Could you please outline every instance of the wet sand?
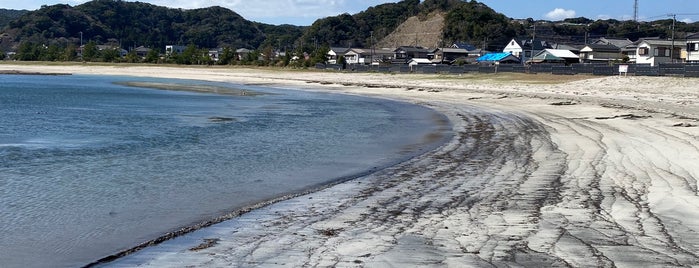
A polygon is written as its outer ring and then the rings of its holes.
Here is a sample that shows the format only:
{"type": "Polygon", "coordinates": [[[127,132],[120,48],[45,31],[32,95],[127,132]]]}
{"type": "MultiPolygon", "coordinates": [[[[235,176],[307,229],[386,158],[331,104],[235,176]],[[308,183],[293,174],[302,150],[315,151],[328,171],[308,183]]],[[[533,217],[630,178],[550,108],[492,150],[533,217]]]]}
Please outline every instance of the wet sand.
{"type": "Polygon", "coordinates": [[[354,74],[223,68],[105,67],[64,66],[57,67],[0,65],[0,69],[49,72],[66,71],[77,74],[104,74],[183,78],[254,84],[361,95],[400,100],[428,106],[446,115],[452,123],[454,137],[442,147],[396,166],[310,194],[279,202],[149,248],[107,264],[118,267],[243,267],[352,266],[381,267],[497,267],[514,266],[537,267],[565,266],[582,267],[663,267],[699,265],[699,199],[697,192],[699,173],[699,93],[695,85],[699,80],[669,77],[599,77],[593,78],[535,75],[428,75],[354,74]]]}

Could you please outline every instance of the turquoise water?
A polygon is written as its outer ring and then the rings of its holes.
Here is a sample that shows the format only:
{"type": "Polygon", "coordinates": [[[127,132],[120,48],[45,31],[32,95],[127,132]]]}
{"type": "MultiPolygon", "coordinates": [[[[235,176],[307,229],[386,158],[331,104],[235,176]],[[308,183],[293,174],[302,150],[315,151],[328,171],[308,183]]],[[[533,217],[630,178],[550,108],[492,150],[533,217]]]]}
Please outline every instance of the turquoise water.
{"type": "Polygon", "coordinates": [[[426,108],[398,102],[345,95],[196,81],[96,76],[30,76],[0,75],[0,249],[0,267],[68,267],[81,266],[175,230],[217,217],[246,206],[390,165],[437,146],[438,141],[426,140],[430,133],[443,131],[444,126],[436,123],[441,116],[426,108]],[[120,81],[137,81],[224,86],[269,93],[257,96],[230,96],[129,87],[113,84],[120,81]],[[231,120],[211,120],[224,117],[231,120]]]}

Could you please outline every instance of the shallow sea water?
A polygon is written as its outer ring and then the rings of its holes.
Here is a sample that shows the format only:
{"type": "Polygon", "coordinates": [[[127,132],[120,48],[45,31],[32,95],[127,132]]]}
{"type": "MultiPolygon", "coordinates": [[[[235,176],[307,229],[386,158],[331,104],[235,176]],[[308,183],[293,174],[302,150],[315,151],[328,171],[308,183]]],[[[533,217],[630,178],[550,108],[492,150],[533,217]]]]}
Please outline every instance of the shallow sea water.
{"type": "Polygon", "coordinates": [[[0,249],[0,267],[68,267],[81,266],[186,226],[190,226],[269,199],[301,191],[391,165],[437,146],[440,141],[428,140],[436,131],[446,135],[442,116],[427,108],[399,102],[344,95],[199,81],[103,76],[34,76],[0,75],[0,249]],[[252,96],[234,96],[128,87],[113,82],[156,82],[216,86],[258,91],[267,94],[252,96]]]}

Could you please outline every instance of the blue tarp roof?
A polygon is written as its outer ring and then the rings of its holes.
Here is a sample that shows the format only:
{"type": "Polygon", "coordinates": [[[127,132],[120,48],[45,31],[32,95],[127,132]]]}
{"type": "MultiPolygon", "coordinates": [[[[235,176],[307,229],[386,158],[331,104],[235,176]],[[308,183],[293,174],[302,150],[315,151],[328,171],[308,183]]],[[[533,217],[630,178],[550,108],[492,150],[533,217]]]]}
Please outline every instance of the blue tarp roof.
{"type": "Polygon", "coordinates": [[[487,61],[500,61],[512,55],[511,53],[507,52],[502,52],[500,53],[492,53],[486,54],[478,58],[477,59],[478,62],[487,61]]]}

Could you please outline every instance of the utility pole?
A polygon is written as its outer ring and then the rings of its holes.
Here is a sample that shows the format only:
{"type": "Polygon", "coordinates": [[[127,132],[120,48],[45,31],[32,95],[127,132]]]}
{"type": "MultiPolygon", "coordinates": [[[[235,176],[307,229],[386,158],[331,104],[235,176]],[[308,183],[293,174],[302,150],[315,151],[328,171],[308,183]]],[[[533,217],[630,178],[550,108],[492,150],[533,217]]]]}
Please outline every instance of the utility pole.
{"type": "Polygon", "coordinates": [[[533,26],[533,35],[532,40],[530,46],[531,46],[530,59],[531,63],[533,63],[533,61],[534,53],[533,55],[534,49],[534,45],[536,37],[536,22],[533,26]]]}
{"type": "Polygon", "coordinates": [[[82,63],[83,60],[83,33],[82,31],[78,32],[80,33],[80,59],[82,63]]]}
{"type": "Polygon", "coordinates": [[[372,66],[373,64],[374,53],[373,36],[373,31],[370,31],[370,40],[371,52],[371,56],[369,65],[372,66]]]}
{"type": "Polygon", "coordinates": [[[634,21],[637,22],[638,22],[638,8],[639,10],[638,0],[635,0],[634,5],[634,21]]]}
{"type": "Polygon", "coordinates": [[[674,63],[674,56],[675,38],[675,34],[676,18],[676,14],[669,14],[670,17],[671,15],[673,19],[672,30],[671,40],[672,40],[671,46],[670,57],[670,61],[674,63]]]}

